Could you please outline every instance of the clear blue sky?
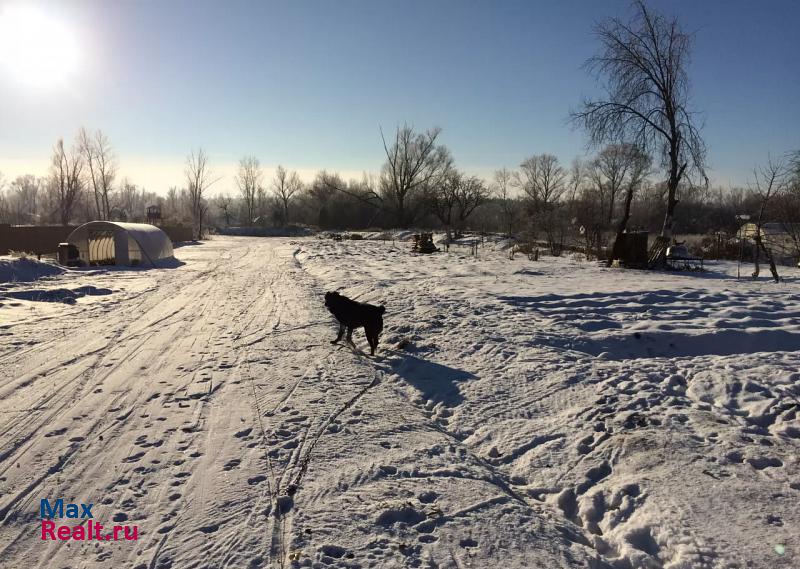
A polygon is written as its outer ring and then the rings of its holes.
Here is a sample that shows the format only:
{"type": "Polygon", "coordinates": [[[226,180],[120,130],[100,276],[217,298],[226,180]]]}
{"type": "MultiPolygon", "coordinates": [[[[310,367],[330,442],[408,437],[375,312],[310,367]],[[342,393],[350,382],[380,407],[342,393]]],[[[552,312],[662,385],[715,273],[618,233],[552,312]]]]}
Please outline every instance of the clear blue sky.
{"type": "MultiPolygon", "coordinates": [[[[191,148],[205,147],[222,178],[216,190],[234,189],[230,175],[239,157],[254,153],[267,168],[281,163],[306,175],[319,167],[353,173],[378,170],[383,159],[378,127],[389,131],[404,121],[419,127],[442,126],[442,142],[450,147],[460,167],[478,173],[516,164],[530,154],[550,152],[566,163],[585,152],[584,136],[566,123],[569,110],[599,88],[580,66],[599,47],[592,31],[593,22],[630,13],[628,0],[576,1],[285,1],[67,1],[34,3],[78,45],[69,72],[53,81],[22,81],[8,65],[0,68],[0,170],[7,179],[25,170],[44,175],[52,145],[60,135],[70,141],[81,125],[106,132],[115,148],[122,172],[158,193],[182,182],[182,162],[191,148]]],[[[711,178],[722,185],[745,183],[752,167],[772,154],[800,148],[800,0],[677,0],[650,2],[651,7],[680,18],[685,28],[695,33],[691,73],[695,108],[703,112],[711,178]]],[[[1,17],[20,1],[0,0],[1,17]]]]}

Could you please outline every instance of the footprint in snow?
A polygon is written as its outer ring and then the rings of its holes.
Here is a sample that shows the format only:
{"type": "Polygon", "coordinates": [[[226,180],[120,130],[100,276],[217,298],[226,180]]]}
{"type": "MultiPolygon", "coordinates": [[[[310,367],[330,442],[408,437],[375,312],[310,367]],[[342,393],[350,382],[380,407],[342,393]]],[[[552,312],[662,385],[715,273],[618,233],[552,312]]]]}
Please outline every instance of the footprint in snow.
{"type": "Polygon", "coordinates": [[[324,555],[338,559],[344,557],[348,552],[346,549],[339,546],[333,545],[324,545],[320,548],[320,552],[324,555]]]}
{"type": "Polygon", "coordinates": [[[783,467],[783,462],[777,458],[765,457],[760,457],[758,458],[750,458],[746,461],[757,470],[762,470],[766,468],[773,467],[783,467]]]}
{"type": "Polygon", "coordinates": [[[238,459],[232,459],[232,460],[228,462],[223,466],[223,470],[225,471],[229,471],[233,469],[238,467],[242,460],[238,459]]]}
{"type": "Polygon", "coordinates": [[[240,431],[236,432],[234,436],[237,438],[242,438],[246,437],[252,432],[252,428],[247,428],[240,431]]]}
{"type": "Polygon", "coordinates": [[[422,503],[427,504],[435,502],[438,498],[438,494],[433,491],[427,491],[418,495],[418,500],[422,503]]]}

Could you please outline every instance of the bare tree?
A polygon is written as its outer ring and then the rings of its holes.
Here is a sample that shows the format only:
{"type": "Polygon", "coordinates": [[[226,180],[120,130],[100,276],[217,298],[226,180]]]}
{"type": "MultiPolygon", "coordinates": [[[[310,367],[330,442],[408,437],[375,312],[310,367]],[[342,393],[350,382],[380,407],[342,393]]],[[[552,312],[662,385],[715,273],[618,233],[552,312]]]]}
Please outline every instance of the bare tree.
{"type": "Polygon", "coordinates": [[[233,200],[230,195],[226,194],[219,194],[216,198],[215,203],[217,207],[222,213],[225,219],[225,225],[230,227],[231,211],[233,204],[233,200]]]}
{"type": "Polygon", "coordinates": [[[313,222],[322,228],[327,228],[332,221],[330,207],[331,203],[339,188],[345,188],[346,184],[337,173],[330,173],[325,170],[318,172],[313,182],[307,186],[307,191],[310,199],[316,212],[316,218],[313,222]]]}
{"type": "Polygon", "coordinates": [[[456,187],[455,195],[457,208],[456,210],[457,218],[457,223],[456,228],[459,233],[465,229],[467,220],[475,211],[478,208],[484,204],[488,198],[489,192],[486,186],[482,180],[475,176],[469,176],[462,175],[456,187]]]}
{"type": "Polygon", "coordinates": [[[507,229],[509,238],[513,235],[513,230],[519,209],[512,194],[513,173],[504,167],[495,171],[494,176],[493,192],[496,199],[498,200],[503,221],[503,227],[507,229]]]}
{"type": "Polygon", "coordinates": [[[313,182],[307,188],[308,193],[314,201],[323,206],[335,196],[336,188],[343,187],[346,185],[338,173],[331,173],[324,170],[318,172],[313,182]]]}
{"type": "Polygon", "coordinates": [[[103,214],[103,210],[99,193],[94,174],[93,163],[93,158],[94,152],[93,143],[87,130],[83,127],[79,130],[78,137],[78,144],[88,168],[88,181],[92,188],[96,211],[97,219],[108,219],[103,214]]]}
{"type": "Polygon", "coordinates": [[[589,169],[586,163],[577,156],[573,161],[570,168],[567,192],[568,192],[567,198],[570,203],[575,202],[581,190],[589,175],[589,169]]]}
{"type": "Polygon", "coordinates": [[[269,209],[269,198],[265,187],[262,185],[257,188],[256,205],[256,211],[257,215],[256,218],[260,224],[265,225],[267,213],[269,209]]]}
{"type": "Polygon", "coordinates": [[[578,157],[573,160],[570,168],[567,193],[567,200],[572,224],[576,226],[584,242],[584,247],[587,258],[594,256],[599,257],[603,246],[604,226],[602,222],[605,199],[603,181],[600,174],[593,161],[585,161],[578,157]]]}
{"type": "Polygon", "coordinates": [[[467,220],[477,208],[485,202],[488,196],[488,191],[482,181],[474,176],[469,177],[455,169],[450,169],[439,184],[429,190],[429,199],[431,207],[434,213],[445,227],[448,239],[453,238],[451,230],[455,228],[455,238],[459,237],[464,229],[467,220]]]}
{"type": "Polygon", "coordinates": [[[293,198],[303,187],[302,182],[295,171],[288,172],[280,164],[277,168],[273,183],[273,192],[282,209],[281,221],[285,224],[289,222],[289,206],[293,198]]]}
{"type": "Polygon", "coordinates": [[[760,198],[760,208],[754,231],[754,240],[756,245],[753,278],[758,278],[760,271],[760,254],[763,252],[769,264],[771,273],[776,283],[780,281],[771,248],[766,245],[763,234],[763,224],[765,211],[771,198],[783,190],[788,181],[789,171],[787,161],[782,159],[776,160],[768,158],[767,164],[754,170],[754,183],[750,189],[760,198]]]}
{"type": "Polygon", "coordinates": [[[560,165],[557,157],[549,154],[542,154],[529,157],[520,164],[520,170],[515,175],[515,182],[523,190],[530,200],[534,211],[539,212],[546,210],[560,199],[566,188],[567,173],[560,165]]]}
{"type": "Polygon", "coordinates": [[[51,166],[51,183],[57,195],[59,218],[62,225],[68,225],[72,216],[73,210],[82,188],[81,177],[84,165],[80,151],[73,147],[68,154],[64,147],[63,139],[59,139],[54,148],[51,166]]]}
{"type": "Polygon", "coordinates": [[[586,66],[595,75],[606,79],[606,97],[596,101],[585,101],[580,110],[571,114],[572,120],[587,131],[592,145],[623,141],[632,144],[661,159],[661,164],[667,171],[667,207],[659,244],[661,263],[665,255],[665,245],[671,242],[678,187],[683,182],[690,182],[694,174],[707,181],[704,168],[705,149],[694,114],[689,108],[689,82],[687,73],[690,51],[690,36],[682,31],[677,19],[668,20],[649,10],[642,0],[636,0],[635,5],[636,13],[630,23],[615,19],[597,26],[595,30],[602,44],[601,52],[587,61],[586,66]]]}
{"type": "Polygon", "coordinates": [[[146,195],[144,189],[139,187],[133,182],[129,178],[125,177],[120,182],[117,190],[114,195],[114,205],[109,212],[109,216],[125,221],[137,222],[143,220],[145,215],[146,201],[146,195]]]}
{"type": "Polygon", "coordinates": [[[78,135],[78,144],[88,171],[87,175],[88,183],[92,189],[98,219],[104,220],[109,218],[110,212],[110,196],[114,179],[116,175],[116,164],[112,148],[108,139],[99,129],[92,137],[85,128],[81,128],[78,135]]]}
{"type": "Polygon", "coordinates": [[[521,188],[526,194],[533,238],[541,227],[546,234],[551,254],[560,255],[562,251],[567,228],[567,213],[559,202],[567,188],[568,174],[560,165],[557,157],[549,154],[533,155],[521,163],[519,171],[515,173],[515,184],[521,188]]]}
{"type": "Polygon", "coordinates": [[[591,221],[601,230],[607,229],[609,221],[607,217],[609,197],[608,195],[609,191],[607,181],[603,173],[602,169],[598,167],[598,163],[593,159],[587,166],[587,180],[591,183],[584,194],[584,197],[594,199],[599,210],[597,218],[591,221]]]}
{"type": "Polygon", "coordinates": [[[604,147],[592,162],[595,178],[598,182],[606,199],[606,210],[603,221],[610,226],[613,219],[616,200],[624,185],[631,169],[637,165],[639,152],[636,147],[626,144],[614,144],[604,147]]]}
{"type": "Polygon", "coordinates": [[[416,220],[423,206],[430,205],[430,191],[439,185],[452,166],[452,159],[448,150],[445,146],[436,143],[442,129],[434,128],[422,133],[416,133],[412,127],[405,125],[396,129],[394,144],[390,147],[381,129],[381,137],[386,158],[380,176],[377,180],[366,174],[361,182],[344,187],[340,182],[332,178],[323,181],[329,187],[374,209],[373,220],[380,213],[386,213],[394,224],[401,227],[408,227],[416,220]]]}
{"type": "Polygon", "coordinates": [[[241,159],[239,163],[239,170],[235,180],[243,199],[244,208],[246,217],[246,225],[251,226],[256,216],[259,190],[263,192],[262,185],[262,173],[258,159],[253,156],[249,156],[241,159]]]}
{"type": "MultiPolygon", "coordinates": [[[[390,148],[381,130],[381,136],[387,160],[383,166],[379,183],[381,196],[372,190],[371,194],[382,202],[383,209],[389,209],[394,215],[396,223],[401,227],[407,227],[413,223],[419,213],[414,207],[415,198],[424,196],[429,188],[437,186],[442,180],[450,168],[452,161],[449,152],[445,146],[436,143],[442,129],[434,128],[422,133],[416,133],[412,126],[397,127],[394,142],[390,148]]],[[[424,200],[417,200],[416,204],[421,204],[424,200]]]]}
{"type": "Polygon", "coordinates": [[[110,197],[114,180],[116,176],[117,166],[113,150],[107,137],[102,131],[98,130],[94,136],[94,158],[96,174],[93,176],[99,189],[102,206],[104,210],[104,215],[107,217],[110,211],[110,197]]]}
{"type": "MultiPolygon", "coordinates": [[[[9,212],[12,216],[15,222],[24,224],[35,223],[39,222],[39,194],[46,181],[29,174],[27,175],[19,176],[12,181],[9,188],[9,212]]],[[[0,189],[2,189],[2,182],[0,179],[0,189]]]]}
{"type": "MultiPolygon", "coordinates": [[[[642,185],[648,173],[651,162],[650,157],[637,147],[630,145],[617,145],[610,147],[613,158],[609,156],[601,159],[601,163],[607,160],[606,167],[616,164],[620,165],[611,169],[608,173],[614,175],[614,184],[619,184],[619,189],[624,189],[625,195],[622,214],[617,224],[616,235],[611,254],[607,261],[608,267],[612,264],[614,259],[619,258],[623,235],[627,229],[627,224],[629,220],[632,201],[635,193],[642,185]]],[[[611,223],[611,215],[608,222],[611,223]]]]}
{"type": "Polygon", "coordinates": [[[583,185],[573,205],[573,215],[584,242],[585,252],[588,258],[600,258],[605,244],[605,235],[603,225],[600,221],[605,210],[599,198],[601,194],[593,186],[583,185]]]}
{"type": "Polygon", "coordinates": [[[445,228],[448,244],[453,239],[452,232],[453,213],[456,206],[456,188],[459,182],[460,173],[455,169],[449,171],[435,187],[429,189],[428,197],[432,211],[445,228]]]}
{"type": "Polygon", "coordinates": [[[213,178],[208,163],[208,157],[202,148],[196,151],[192,150],[187,158],[185,174],[187,179],[187,187],[190,203],[190,210],[196,239],[202,239],[203,233],[203,223],[207,208],[205,197],[206,190],[220,178],[213,178]]]}
{"type": "Polygon", "coordinates": [[[178,188],[172,185],[168,190],[165,205],[164,218],[167,219],[169,218],[175,221],[182,221],[180,198],[178,188]]]}

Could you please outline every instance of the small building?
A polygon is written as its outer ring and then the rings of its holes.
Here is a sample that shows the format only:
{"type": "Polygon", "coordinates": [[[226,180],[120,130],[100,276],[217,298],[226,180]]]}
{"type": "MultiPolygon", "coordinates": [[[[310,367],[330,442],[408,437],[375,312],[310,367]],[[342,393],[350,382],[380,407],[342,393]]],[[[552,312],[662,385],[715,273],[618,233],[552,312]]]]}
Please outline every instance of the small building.
{"type": "Polygon", "coordinates": [[[68,236],[67,241],[72,248],[70,260],[82,265],[111,265],[134,266],[142,264],[154,266],[160,261],[173,258],[172,242],[167,234],[159,228],[148,224],[106,221],[92,221],[78,227],[68,236]]]}
{"type": "Polygon", "coordinates": [[[146,208],[146,215],[148,224],[156,225],[160,224],[162,219],[161,209],[159,205],[151,205],[146,208]]]}
{"type": "MultiPolygon", "coordinates": [[[[796,264],[800,259],[800,222],[789,223],[775,222],[768,222],[761,225],[761,239],[765,246],[772,251],[778,264],[796,264]]],[[[757,233],[757,223],[748,223],[741,226],[737,233],[737,237],[754,243],[757,233]]]]}
{"type": "Polygon", "coordinates": [[[612,261],[619,259],[621,266],[631,268],[647,268],[649,259],[648,254],[648,243],[649,233],[646,231],[626,231],[618,236],[611,253],[612,261]]]}

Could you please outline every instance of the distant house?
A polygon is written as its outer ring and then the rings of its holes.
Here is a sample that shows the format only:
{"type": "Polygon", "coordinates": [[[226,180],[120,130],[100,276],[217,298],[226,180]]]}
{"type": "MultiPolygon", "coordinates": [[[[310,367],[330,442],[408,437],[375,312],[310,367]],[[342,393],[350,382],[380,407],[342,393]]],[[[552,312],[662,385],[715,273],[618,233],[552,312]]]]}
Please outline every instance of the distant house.
{"type": "MultiPolygon", "coordinates": [[[[761,230],[761,238],[766,247],[770,249],[775,257],[776,262],[783,264],[797,264],[800,259],[800,222],[785,223],[779,222],[762,223],[761,230]]],[[[749,223],[742,225],[736,236],[755,243],[757,228],[755,223],[749,223]]]]}

